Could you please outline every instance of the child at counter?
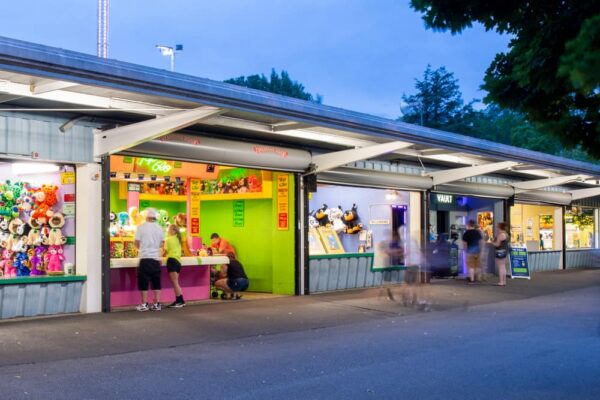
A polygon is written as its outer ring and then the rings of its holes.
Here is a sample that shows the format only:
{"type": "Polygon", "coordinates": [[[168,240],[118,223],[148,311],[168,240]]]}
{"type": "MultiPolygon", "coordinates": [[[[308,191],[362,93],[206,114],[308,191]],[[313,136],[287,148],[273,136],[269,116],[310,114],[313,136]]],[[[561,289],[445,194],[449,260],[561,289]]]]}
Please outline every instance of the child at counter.
{"type": "Polygon", "coordinates": [[[165,241],[165,251],[167,259],[166,265],[174,290],[176,298],[174,302],[167,307],[171,308],[180,308],[185,306],[185,302],[183,298],[182,290],[179,283],[179,275],[181,271],[182,241],[179,228],[176,224],[169,225],[167,237],[165,241]]]}

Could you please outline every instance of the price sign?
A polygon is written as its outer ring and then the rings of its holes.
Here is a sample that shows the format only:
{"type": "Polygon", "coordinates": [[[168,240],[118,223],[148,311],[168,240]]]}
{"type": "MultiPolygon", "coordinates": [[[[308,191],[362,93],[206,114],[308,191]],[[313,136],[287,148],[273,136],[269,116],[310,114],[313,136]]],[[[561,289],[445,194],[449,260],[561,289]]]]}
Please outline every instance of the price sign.
{"type": "Polygon", "coordinates": [[[278,226],[278,230],[289,230],[289,176],[286,174],[282,174],[277,176],[277,202],[278,216],[277,220],[278,226]]]}
{"type": "Polygon", "coordinates": [[[511,278],[520,278],[531,279],[528,264],[528,255],[526,247],[511,247],[509,255],[510,259],[510,264],[511,278]]]}
{"type": "Polygon", "coordinates": [[[242,227],[244,226],[245,214],[245,203],[242,199],[242,201],[234,201],[233,204],[233,226],[236,227],[242,227]]]}

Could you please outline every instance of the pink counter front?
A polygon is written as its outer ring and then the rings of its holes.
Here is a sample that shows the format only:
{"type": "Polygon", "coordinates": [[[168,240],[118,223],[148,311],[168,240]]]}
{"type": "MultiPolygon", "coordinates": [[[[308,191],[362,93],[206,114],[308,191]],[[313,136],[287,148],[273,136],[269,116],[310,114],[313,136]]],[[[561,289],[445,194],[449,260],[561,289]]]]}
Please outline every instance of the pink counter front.
{"type": "MultiPolygon", "coordinates": [[[[212,256],[208,257],[182,257],[182,270],[180,276],[180,282],[185,300],[193,301],[210,299],[210,265],[229,264],[229,258],[222,256],[212,256]]],[[[140,293],[137,286],[137,273],[138,259],[111,259],[111,288],[110,297],[111,307],[120,307],[133,306],[140,303],[140,293]]],[[[163,263],[161,278],[161,302],[166,303],[174,301],[175,297],[172,285],[166,268],[163,263]]],[[[153,301],[153,294],[150,290],[149,301],[153,301]]]]}

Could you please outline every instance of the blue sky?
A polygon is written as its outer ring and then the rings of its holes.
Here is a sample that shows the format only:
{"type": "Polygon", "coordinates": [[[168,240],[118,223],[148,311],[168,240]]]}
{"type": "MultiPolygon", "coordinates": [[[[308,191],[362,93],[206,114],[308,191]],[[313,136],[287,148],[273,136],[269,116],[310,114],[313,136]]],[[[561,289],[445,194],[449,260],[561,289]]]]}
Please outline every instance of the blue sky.
{"type": "MultiPolygon", "coordinates": [[[[161,56],[154,46],[158,43],[184,45],[184,51],[176,62],[178,72],[219,80],[256,73],[269,73],[272,67],[287,70],[293,78],[303,83],[309,92],[323,94],[325,104],[391,118],[398,117],[401,94],[414,92],[414,78],[421,76],[428,63],[435,67],[445,65],[459,80],[465,99],[482,98],[484,94],[479,88],[484,72],[496,53],[505,50],[509,39],[476,27],[456,36],[426,30],[419,14],[410,9],[407,0],[170,0],[112,0],[110,6],[110,38],[109,56],[116,59],[165,69],[169,67],[168,59],[161,56]]],[[[22,0],[3,2],[0,14],[0,35],[95,54],[96,50],[96,0],[22,0]]]]}

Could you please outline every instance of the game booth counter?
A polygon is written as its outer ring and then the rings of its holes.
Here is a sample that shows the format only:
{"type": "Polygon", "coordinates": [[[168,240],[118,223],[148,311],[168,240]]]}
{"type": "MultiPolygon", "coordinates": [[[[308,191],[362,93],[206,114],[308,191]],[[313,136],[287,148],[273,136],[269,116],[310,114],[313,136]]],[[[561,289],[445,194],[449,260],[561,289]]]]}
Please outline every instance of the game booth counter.
{"type": "Polygon", "coordinates": [[[75,179],[75,167],[71,165],[51,163],[15,161],[0,161],[0,318],[7,318],[75,312],[80,310],[82,288],[87,276],[78,273],[75,256],[76,236],[75,214],[76,210],[75,179]]]}
{"type": "MultiPolygon", "coordinates": [[[[154,208],[158,214],[158,222],[165,231],[170,224],[177,224],[184,241],[180,282],[186,301],[208,300],[211,295],[210,270],[230,262],[226,255],[216,255],[211,248],[210,235],[215,233],[232,244],[249,278],[250,284],[248,291],[278,294],[295,294],[295,233],[293,228],[295,219],[295,182],[293,174],[254,168],[237,167],[214,164],[125,155],[110,156],[110,212],[109,216],[110,290],[110,308],[130,307],[140,302],[136,274],[139,261],[134,237],[137,228],[145,219],[145,209],[154,208]]],[[[163,258],[162,277],[162,301],[167,303],[175,299],[163,258]]]]}

